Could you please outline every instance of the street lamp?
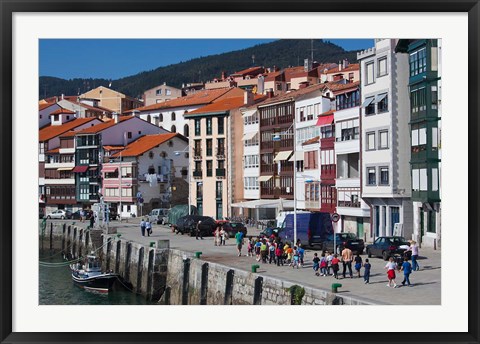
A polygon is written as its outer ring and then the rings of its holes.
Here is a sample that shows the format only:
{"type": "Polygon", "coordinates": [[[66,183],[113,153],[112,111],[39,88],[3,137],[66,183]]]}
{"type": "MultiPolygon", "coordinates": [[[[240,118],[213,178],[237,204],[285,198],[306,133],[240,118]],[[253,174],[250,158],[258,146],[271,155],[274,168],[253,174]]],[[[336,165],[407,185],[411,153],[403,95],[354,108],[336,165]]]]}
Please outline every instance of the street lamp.
{"type": "Polygon", "coordinates": [[[297,217],[296,191],[297,187],[296,186],[296,171],[297,167],[296,146],[296,131],[295,120],[294,118],[292,125],[286,130],[284,132],[278,133],[272,137],[273,142],[274,141],[279,141],[281,140],[281,136],[293,136],[293,144],[294,166],[293,187],[294,197],[294,245],[296,245],[297,241],[297,220],[296,215],[297,217]],[[293,127],[293,133],[289,132],[293,127]]]}
{"type": "MultiPolygon", "coordinates": [[[[191,194],[190,189],[191,187],[190,182],[191,184],[191,180],[190,173],[191,175],[190,167],[190,163],[188,163],[188,175],[187,179],[188,187],[188,215],[192,214],[191,213],[191,194]]],[[[180,151],[174,151],[174,155],[176,156],[180,156],[183,153],[187,153],[190,147],[191,146],[187,145],[184,150],[180,151]]]]}

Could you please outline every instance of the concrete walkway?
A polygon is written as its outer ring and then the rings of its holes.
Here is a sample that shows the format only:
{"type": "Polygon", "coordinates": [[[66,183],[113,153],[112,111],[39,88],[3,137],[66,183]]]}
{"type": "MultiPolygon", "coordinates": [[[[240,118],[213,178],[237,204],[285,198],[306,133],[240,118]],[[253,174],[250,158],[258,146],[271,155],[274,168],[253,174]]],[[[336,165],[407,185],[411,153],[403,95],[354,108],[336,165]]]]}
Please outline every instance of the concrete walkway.
{"type": "MultiPolygon", "coordinates": [[[[390,288],[386,286],[387,282],[385,267],[386,262],[379,258],[369,258],[372,265],[370,284],[364,284],[363,278],[349,278],[336,280],[331,276],[323,277],[315,276],[312,266],[313,255],[315,251],[307,250],[305,260],[306,266],[297,270],[287,266],[279,267],[273,264],[258,263],[254,257],[246,257],[246,244],[242,252],[244,254],[239,258],[234,239],[229,239],[225,246],[218,247],[214,245],[213,237],[207,237],[202,240],[197,240],[193,237],[172,233],[168,226],[154,225],[152,236],[141,237],[139,225],[140,219],[135,217],[128,222],[112,222],[109,227],[115,227],[123,240],[130,240],[148,245],[151,241],[164,240],[170,240],[170,248],[194,253],[198,251],[202,252],[201,259],[247,271],[251,271],[251,264],[260,264],[259,274],[267,275],[316,288],[330,290],[332,283],[338,282],[342,284],[339,293],[359,300],[363,300],[378,304],[413,305],[441,305],[441,252],[425,248],[420,250],[420,256],[419,263],[421,270],[411,274],[410,279],[413,285],[412,287],[402,287],[403,273],[398,271],[396,280],[398,288],[390,288]]],[[[254,228],[248,228],[248,235],[256,235],[261,231],[254,228]]],[[[361,259],[365,260],[368,257],[364,254],[361,259]]],[[[340,273],[343,267],[340,263],[340,273]]]]}

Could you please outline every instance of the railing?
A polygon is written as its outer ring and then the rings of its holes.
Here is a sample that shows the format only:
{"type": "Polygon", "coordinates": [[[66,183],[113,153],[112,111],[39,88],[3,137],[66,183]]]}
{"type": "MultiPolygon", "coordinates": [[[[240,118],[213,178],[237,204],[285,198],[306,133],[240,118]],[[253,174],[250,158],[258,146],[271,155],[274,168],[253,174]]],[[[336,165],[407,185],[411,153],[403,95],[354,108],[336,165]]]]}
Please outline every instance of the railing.
{"type": "Polygon", "coordinates": [[[208,177],[212,177],[213,175],[213,170],[211,169],[207,169],[206,176],[208,177]]]}
{"type": "Polygon", "coordinates": [[[226,169],[224,168],[217,168],[216,171],[216,176],[219,177],[225,177],[226,173],[226,169]]]}
{"type": "Polygon", "coordinates": [[[202,152],[201,148],[195,148],[193,151],[193,159],[196,160],[201,160],[202,158],[202,152]]]}
{"type": "Polygon", "coordinates": [[[225,158],[225,151],[224,147],[218,147],[216,151],[216,155],[218,159],[222,159],[225,158]]]}
{"type": "Polygon", "coordinates": [[[193,177],[196,178],[202,178],[203,175],[202,170],[194,170],[193,173],[193,177]]]}
{"type": "Polygon", "coordinates": [[[263,172],[270,173],[274,172],[276,167],[276,164],[261,164],[260,167],[260,172],[263,173],[263,172]]]}
{"type": "Polygon", "coordinates": [[[360,206],[360,201],[338,201],[338,207],[342,207],[359,208],[360,206]]]}
{"type": "Polygon", "coordinates": [[[336,165],[332,164],[330,165],[321,165],[321,179],[335,179],[336,177],[336,165]]]}

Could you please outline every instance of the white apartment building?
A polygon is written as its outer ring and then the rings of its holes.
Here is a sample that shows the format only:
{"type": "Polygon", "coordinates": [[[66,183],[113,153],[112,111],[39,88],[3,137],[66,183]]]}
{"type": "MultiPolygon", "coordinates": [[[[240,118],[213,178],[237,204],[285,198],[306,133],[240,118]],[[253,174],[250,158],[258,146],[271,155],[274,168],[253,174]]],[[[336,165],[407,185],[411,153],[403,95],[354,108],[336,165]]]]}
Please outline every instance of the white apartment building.
{"type": "Polygon", "coordinates": [[[413,232],[413,213],[411,197],[410,160],[409,106],[408,87],[408,56],[404,54],[396,54],[394,51],[397,41],[393,39],[376,39],[374,47],[358,53],[357,57],[361,64],[361,129],[362,144],[361,159],[362,187],[362,199],[372,207],[372,237],[398,235],[410,239],[413,232]]]}
{"type": "Polygon", "coordinates": [[[242,116],[244,121],[242,143],[243,141],[243,166],[244,192],[243,190],[244,199],[251,200],[258,200],[260,197],[259,183],[258,179],[260,174],[260,169],[259,138],[259,115],[256,107],[253,108],[242,110],[242,116]]]}

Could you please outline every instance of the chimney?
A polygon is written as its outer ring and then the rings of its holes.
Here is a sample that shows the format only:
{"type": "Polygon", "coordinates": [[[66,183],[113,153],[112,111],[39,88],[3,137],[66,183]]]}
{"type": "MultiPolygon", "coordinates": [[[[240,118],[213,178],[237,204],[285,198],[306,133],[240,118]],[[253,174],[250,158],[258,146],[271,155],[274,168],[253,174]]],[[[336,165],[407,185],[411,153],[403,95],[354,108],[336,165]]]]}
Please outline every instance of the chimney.
{"type": "Polygon", "coordinates": [[[139,117],[140,115],[140,111],[136,110],[132,110],[132,117],[139,117]]]}
{"type": "Polygon", "coordinates": [[[315,60],[312,64],[312,69],[319,67],[321,65],[316,61],[315,60]]]}
{"type": "Polygon", "coordinates": [[[64,100],[64,94],[62,92],[61,97],[61,99],[64,100]]]}
{"type": "Polygon", "coordinates": [[[119,121],[119,116],[117,112],[113,112],[112,114],[113,120],[114,118],[114,122],[116,125],[119,121]]]}
{"type": "Polygon", "coordinates": [[[342,61],[339,61],[338,68],[340,72],[342,69],[342,61]]]}
{"type": "Polygon", "coordinates": [[[166,84],[166,82],[163,82],[164,87],[166,84]]]}
{"type": "Polygon", "coordinates": [[[269,98],[273,98],[274,95],[273,88],[269,88],[271,89],[268,89],[267,93],[267,97],[269,98]]]}
{"type": "Polygon", "coordinates": [[[244,105],[248,106],[252,105],[254,100],[254,96],[252,92],[250,90],[246,90],[244,93],[244,105]]]}
{"type": "Polygon", "coordinates": [[[224,71],[222,71],[221,78],[223,82],[226,78],[226,72],[224,71]]]}
{"type": "Polygon", "coordinates": [[[299,89],[302,89],[308,87],[310,84],[308,81],[306,82],[301,82],[299,85],[299,89]]]}
{"type": "Polygon", "coordinates": [[[348,67],[349,65],[349,63],[347,59],[344,59],[343,62],[343,67],[344,69],[348,67]]]}

